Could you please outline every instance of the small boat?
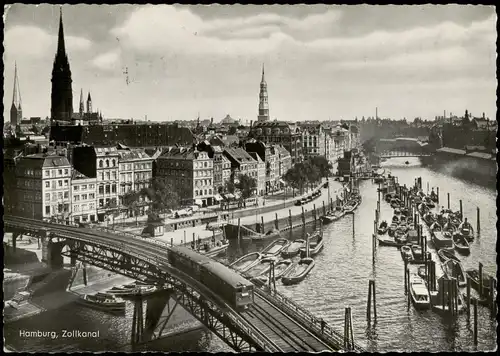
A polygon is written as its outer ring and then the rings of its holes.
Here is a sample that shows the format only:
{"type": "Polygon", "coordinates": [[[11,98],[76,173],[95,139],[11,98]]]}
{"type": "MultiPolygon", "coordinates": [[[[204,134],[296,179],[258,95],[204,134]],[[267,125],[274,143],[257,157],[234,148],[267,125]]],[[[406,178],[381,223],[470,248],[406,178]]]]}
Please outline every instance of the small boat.
{"type": "Polygon", "coordinates": [[[123,299],[115,297],[111,295],[101,293],[100,295],[96,294],[92,295],[87,294],[83,295],[78,299],[78,303],[92,308],[112,313],[121,313],[125,311],[125,302],[123,299]]]}
{"type": "Polygon", "coordinates": [[[396,243],[404,245],[405,244],[408,242],[408,234],[402,229],[399,228],[395,231],[394,236],[394,240],[396,243]]]}
{"type": "Polygon", "coordinates": [[[450,259],[459,262],[461,262],[459,258],[455,256],[455,255],[453,250],[445,249],[439,249],[437,253],[438,256],[441,261],[444,262],[450,259]]]}
{"type": "Polygon", "coordinates": [[[421,246],[419,245],[411,245],[411,248],[413,255],[414,260],[418,261],[422,261],[424,256],[423,255],[423,251],[421,246]]]}
{"type": "Polygon", "coordinates": [[[158,289],[152,285],[138,285],[134,284],[132,285],[115,286],[108,290],[104,296],[107,294],[114,295],[124,296],[139,295],[147,295],[153,293],[158,289]]]}
{"type": "Polygon", "coordinates": [[[384,219],[379,226],[378,231],[377,229],[378,234],[382,235],[386,233],[388,229],[388,225],[386,221],[384,219]]]}
{"type": "Polygon", "coordinates": [[[400,208],[400,204],[399,199],[395,198],[391,199],[391,201],[390,206],[394,209],[398,209],[400,208]]]}
{"type": "Polygon", "coordinates": [[[284,248],[282,249],[281,253],[282,257],[287,258],[289,258],[295,256],[299,254],[301,248],[305,246],[306,242],[304,239],[296,239],[291,243],[284,248]]]}
{"type": "Polygon", "coordinates": [[[429,292],[427,288],[423,279],[419,276],[414,274],[415,275],[410,276],[410,292],[411,298],[416,308],[430,308],[430,297],[429,292]]]}
{"type": "Polygon", "coordinates": [[[304,279],[310,271],[314,268],[315,262],[312,258],[303,258],[299,260],[299,261],[292,265],[286,274],[281,277],[283,284],[288,285],[294,284],[298,283],[304,279]]]}
{"type": "Polygon", "coordinates": [[[399,243],[392,239],[388,238],[383,238],[379,236],[377,236],[377,239],[380,246],[387,246],[400,247],[405,245],[407,243],[399,243]]]}
{"type": "Polygon", "coordinates": [[[398,226],[397,224],[393,222],[389,227],[388,231],[388,235],[392,237],[395,235],[395,231],[397,230],[398,226]]]}
{"type": "Polygon", "coordinates": [[[244,274],[249,277],[256,277],[268,273],[271,267],[271,262],[276,262],[276,257],[266,257],[264,258],[263,258],[256,264],[250,268],[246,270],[244,274]]]}
{"type": "Polygon", "coordinates": [[[359,203],[360,203],[358,199],[353,199],[355,200],[351,200],[344,205],[344,209],[345,213],[351,213],[358,207],[359,203]]]}
{"type": "Polygon", "coordinates": [[[453,259],[449,259],[442,263],[443,269],[443,270],[448,277],[451,278],[457,278],[458,284],[459,288],[460,287],[466,286],[467,276],[463,267],[461,263],[453,259]]]}
{"type": "Polygon", "coordinates": [[[405,161],[405,165],[409,165],[409,161],[405,161]]]}
{"type": "Polygon", "coordinates": [[[261,253],[257,252],[253,252],[248,254],[241,257],[234,262],[228,266],[240,272],[244,272],[246,271],[258,263],[262,257],[261,253]]]}
{"type": "Polygon", "coordinates": [[[338,220],[345,215],[345,211],[342,208],[338,207],[337,209],[333,211],[328,213],[324,216],[322,217],[324,222],[326,223],[330,223],[338,220]]]}
{"type": "Polygon", "coordinates": [[[448,232],[452,234],[456,231],[456,227],[451,223],[450,222],[446,222],[444,225],[442,230],[446,232],[448,232]]]}
{"type": "Polygon", "coordinates": [[[432,213],[431,212],[427,212],[429,213],[424,214],[423,219],[427,226],[431,226],[436,220],[436,219],[432,213]]]}
{"type": "Polygon", "coordinates": [[[413,256],[412,250],[410,246],[404,245],[405,246],[401,246],[401,255],[403,259],[404,260],[411,261],[414,259],[413,256]]]}
{"type": "Polygon", "coordinates": [[[466,221],[459,225],[458,229],[460,233],[468,242],[472,242],[474,239],[474,231],[471,225],[471,224],[466,221]]]}
{"type": "Polygon", "coordinates": [[[290,243],[287,239],[283,238],[278,238],[278,239],[269,244],[268,246],[261,251],[261,253],[263,257],[274,256],[278,256],[284,248],[288,246],[290,243]]]}
{"type": "Polygon", "coordinates": [[[447,232],[437,231],[432,231],[431,234],[431,238],[434,244],[435,248],[439,250],[440,249],[453,250],[454,246],[451,234],[447,232]]]}
{"type": "Polygon", "coordinates": [[[395,215],[393,215],[392,220],[393,223],[399,223],[399,216],[395,215]]]}
{"type": "Polygon", "coordinates": [[[292,261],[288,259],[284,259],[286,260],[281,260],[275,264],[274,269],[274,274],[275,280],[277,280],[281,278],[289,269],[292,265],[292,261]]]}
{"type": "Polygon", "coordinates": [[[313,257],[319,253],[323,248],[324,247],[323,240],[322,232],[318,231],[316,231],[313,235],[309,237],[309,256],[306,256],[307,250],[306,252],[307,246],[307,245],[300,248],[300,254],[301,258],[309,257],[313,257]]]}
{"type": "Polygon", "coordinates": [[[452,237],[453,242],[455,250],[456,250],[460,253],[466,255],[470,254],[470,247],[468,241],[461,234],[457,233],[455,233],[452,237]]]}
{"type": "Polygon", "coordinates": [[[429,229],[431,232],[431,233],[435,231],[442,231],[442,228],[440,224],[437,221],[435,222],[434,223],[430,225],[429,229]]]}
{"type": "Polygon", "coordinates": [[[393,197],[392,194],[389,193],[384,196],[384,200],[388,203],[390,203],[393,197]]]}
{"type": "MultiPolygon", "coordinates": [[[[470,269],[466,269],[466,273],[468,277],[471,281],[471,287],[475,289],[475,290],[479,292],[479,270],[474,268],[470,269]]],[[[487,295],[489,294],[490,286],[490,281],[493,277],[483,271],[483,295],[487,295]]]]}
{"type": "Polygon", "coordinates": [[[394,211],[394,215],[397,216],[399,217],[397,218],[401,218],[401,210],[399,208],[395,208],[394,211]]]}

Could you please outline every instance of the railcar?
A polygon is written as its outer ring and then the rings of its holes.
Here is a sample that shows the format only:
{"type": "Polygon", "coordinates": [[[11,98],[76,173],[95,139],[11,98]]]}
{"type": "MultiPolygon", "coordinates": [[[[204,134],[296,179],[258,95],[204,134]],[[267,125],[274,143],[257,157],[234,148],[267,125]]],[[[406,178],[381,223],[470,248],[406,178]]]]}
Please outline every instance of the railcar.
{"type": "Polygon", "coordinates": [[[254,299],[254,285],[243,277],[220,263],[189,249],[183,247],[175,246],[170,249],[168,255],[169,261],[172,266],[187,274],[207,287],[213,292],[218,295],[231,306],[236,309],[244,309],[248,304],[252,304],[254,299]]]}

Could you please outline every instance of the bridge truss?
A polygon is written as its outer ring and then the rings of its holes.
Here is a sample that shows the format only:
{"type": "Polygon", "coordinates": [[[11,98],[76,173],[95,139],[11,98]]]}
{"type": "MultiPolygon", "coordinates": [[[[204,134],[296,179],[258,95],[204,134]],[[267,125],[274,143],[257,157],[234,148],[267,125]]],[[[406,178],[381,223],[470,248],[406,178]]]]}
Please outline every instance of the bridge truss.
{"type": "MultiPolygon", "coordinates": [[[[68,241],[69,251],[61,251],[62,255],[86,263],[141,281],[154,284],[173,289],[172,297],[198,320],[227,344],[236,351],[276,351],[273,347],[248,325],[228,315],[216,304],[205,298],[196,290],[186,283],[175,277],[160,267],[161,263],[151,260],[146,257],[134,256],[114,248],[77,240],[68,241]]],[[[146,342],[161,338],[163,335],[164,327],[157,331],[154,329],[156,325],[149,325],[144,332],[135,333],[143,336],[135,339],[138,342],[146,342]]]]}

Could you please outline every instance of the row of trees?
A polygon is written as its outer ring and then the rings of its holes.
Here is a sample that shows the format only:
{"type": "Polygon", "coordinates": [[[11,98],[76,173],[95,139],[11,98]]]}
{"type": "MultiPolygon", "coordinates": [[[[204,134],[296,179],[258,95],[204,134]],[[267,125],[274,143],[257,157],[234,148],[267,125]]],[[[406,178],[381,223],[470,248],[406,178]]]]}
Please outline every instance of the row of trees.
{"type": "Polygon", "coordinates": [[[309,186],[312,187],[318,183],[323,178],[332,176],[332,170],[333,168],[330,162],[323,156],[316,156],[310,158],[307,160],[296,164],[286,172],[283,178],[286,183],[294,189],[298,189],[302,195],[304,188],[309,186]]]}

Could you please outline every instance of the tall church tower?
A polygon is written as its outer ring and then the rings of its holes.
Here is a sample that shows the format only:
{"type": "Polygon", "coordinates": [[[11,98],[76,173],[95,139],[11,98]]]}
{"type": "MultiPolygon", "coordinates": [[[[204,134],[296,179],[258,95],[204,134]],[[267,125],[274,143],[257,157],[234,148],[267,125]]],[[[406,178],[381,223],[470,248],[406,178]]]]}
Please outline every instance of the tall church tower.
{"type": "Polygon", "coordinates": [[[10,122],[12,127],[14,128],[21,122],[22,118],[21,97],[18,80],[17,69],[17,64],[15,64],[14,86],[13,91],[13,98],[11,107],[10,112],[10,122]]]}
{"type": "Polygon", "coordinates": [[[265,80],[264,68],[263,64],[262,71],[262,77],[260,85],[259,102],[259,108],[258,121],[260,122],[265,121],[269,121],[269,107],[268,103],[267,84],[265,80]]]}
{"type": "Polygon", "coordinates": [[[73,111],[72,81],[70,68],[68,59],[65,48],[62,13],[62,8],[60,11],[60,22],[59,27],[57,52],[54,61],[52,74],[51,111],[51,120],[71,122],[73,111]]]}
{"type": "Polygon", "coordinates": [[[79,112],[80,118],[83,118],[84,116],[84,111],[85,113],[84,107],[83,94],[83,90],[81,89],[79,105],[79,112]]]}
{"type": "Polygon", "coordinates": [[[92,101],[91,96],[89,91],[87,101],[87,113],[90,114],[92,113],[92,101]]]}

